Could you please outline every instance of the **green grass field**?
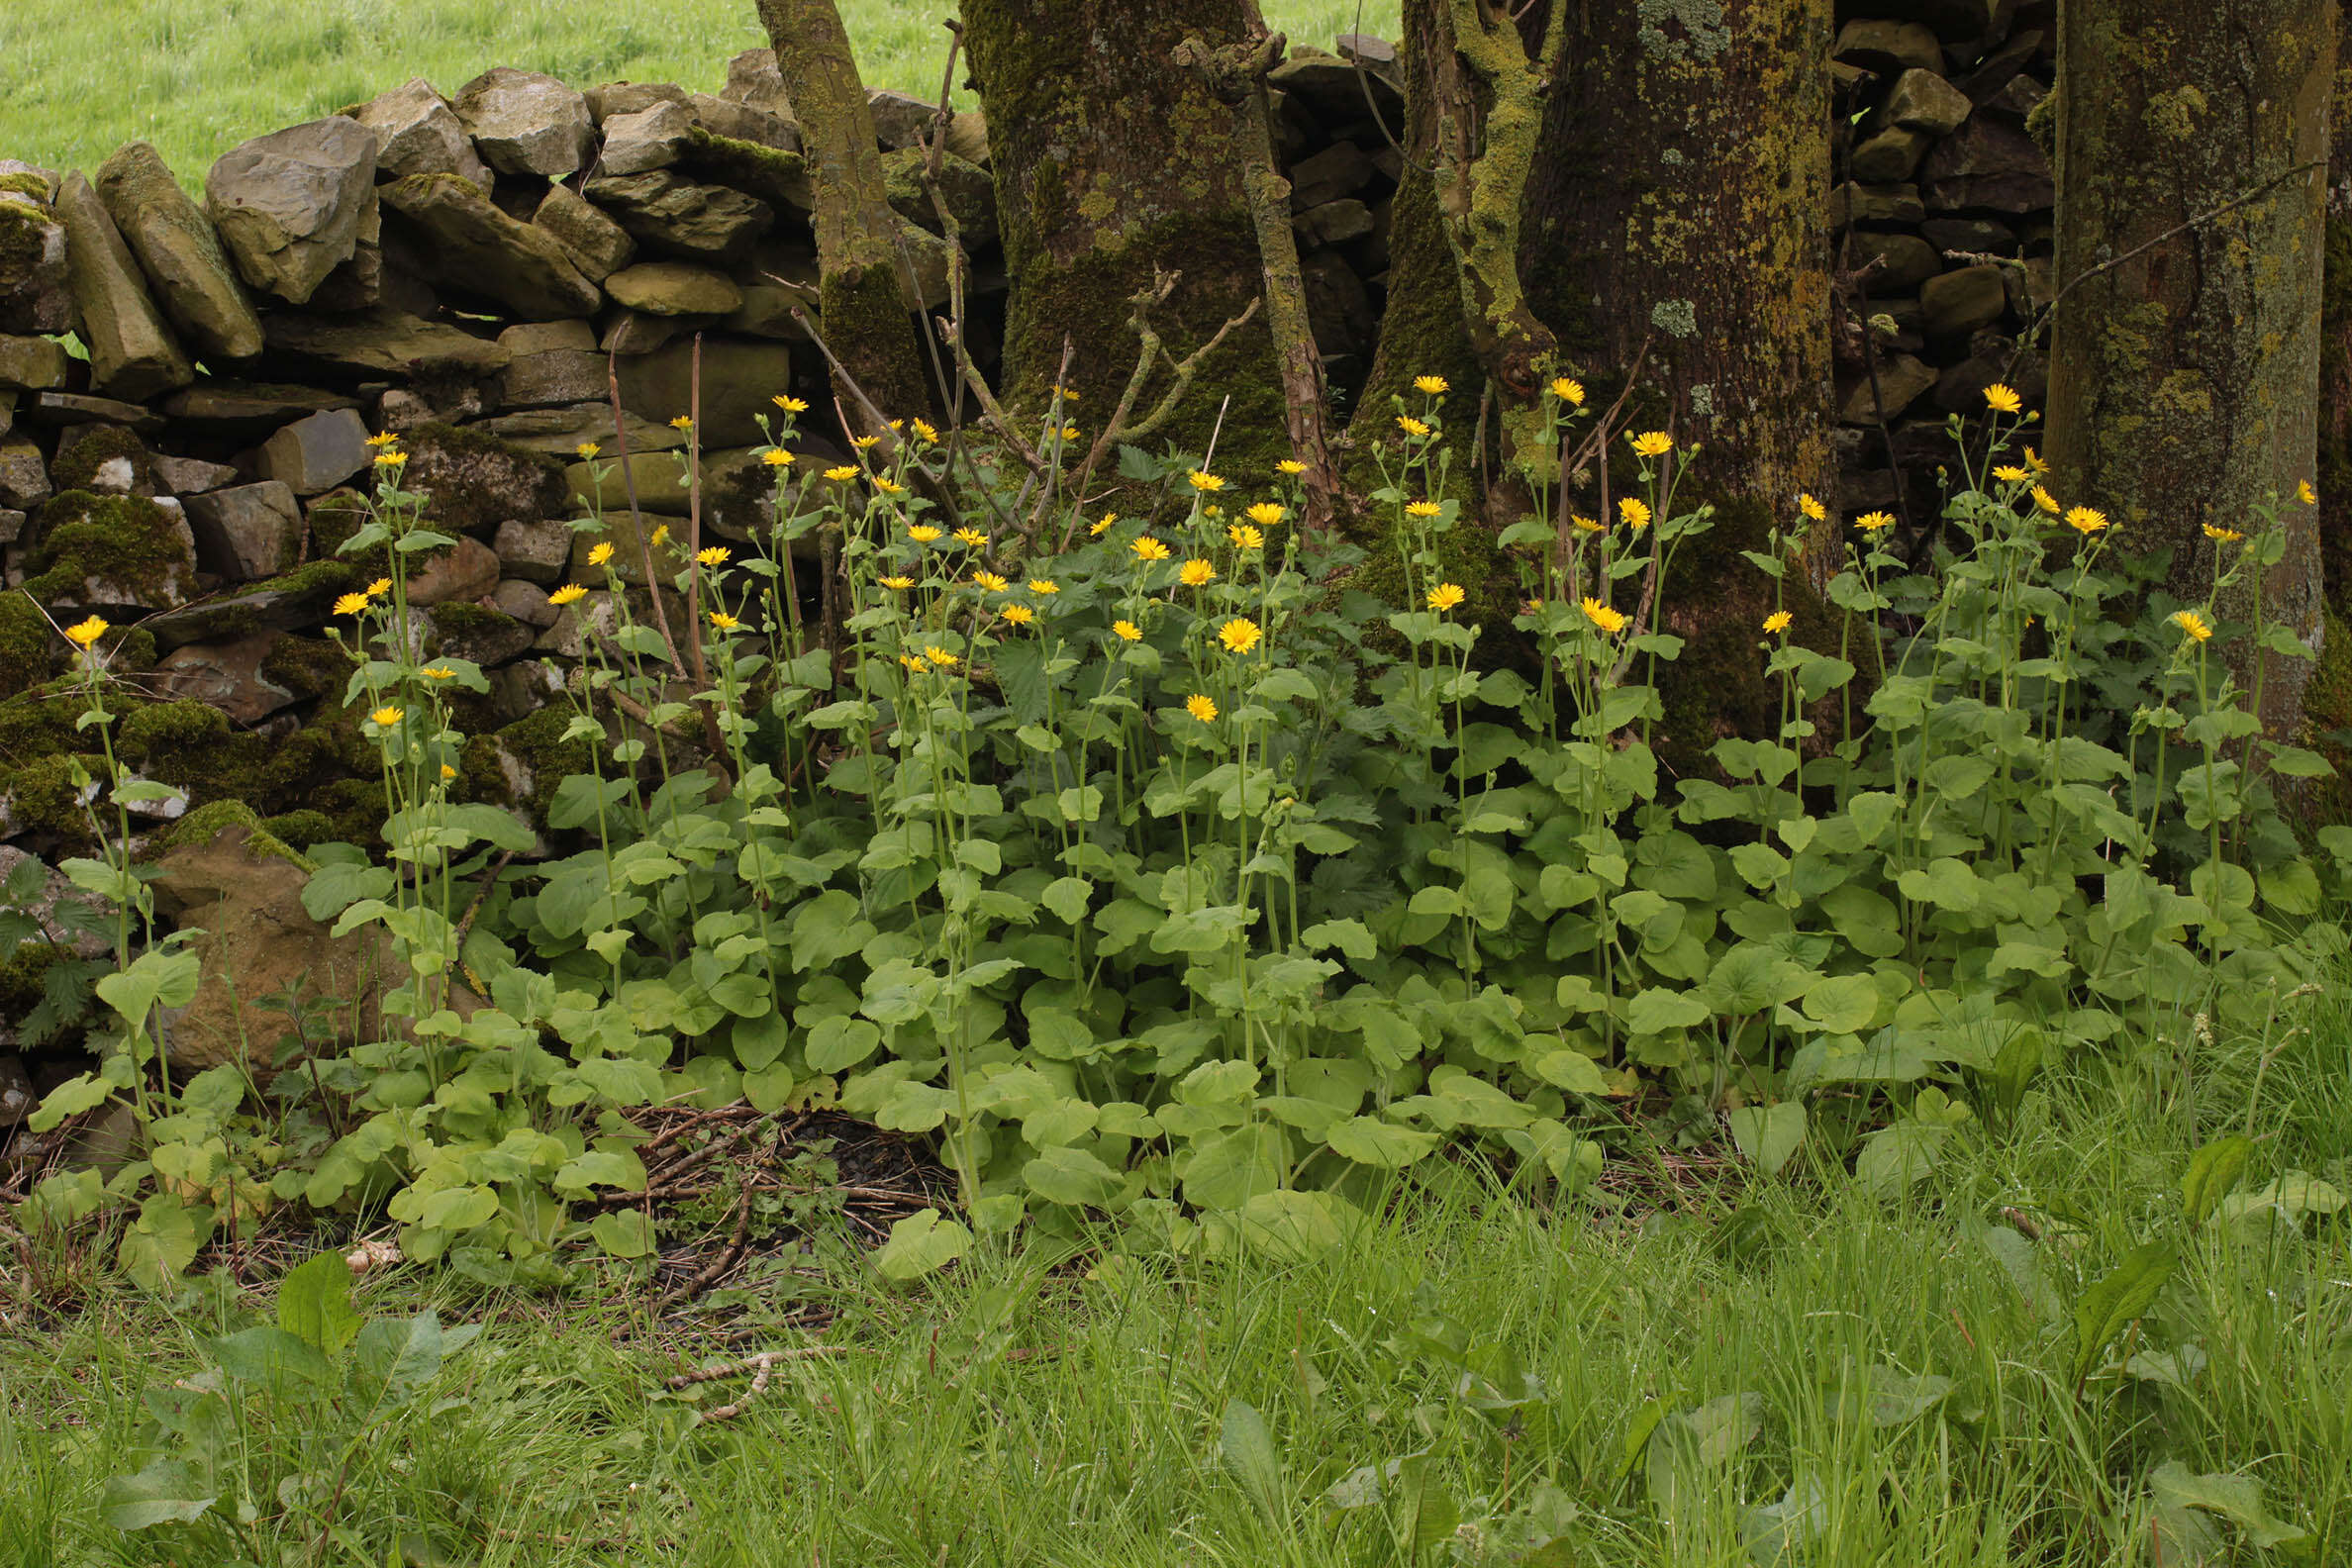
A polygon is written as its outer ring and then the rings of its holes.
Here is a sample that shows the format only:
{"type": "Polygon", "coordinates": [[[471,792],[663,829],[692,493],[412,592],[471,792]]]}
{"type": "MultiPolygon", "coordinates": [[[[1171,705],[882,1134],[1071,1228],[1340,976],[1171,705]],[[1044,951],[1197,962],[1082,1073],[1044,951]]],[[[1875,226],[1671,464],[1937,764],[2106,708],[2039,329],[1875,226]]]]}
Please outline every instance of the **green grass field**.
{"type": "MultiPolygon", "coordinates": [[[[0,154],[48,166],[92,168],[126,140],[150,140],[187,184],[198,184],[213,159],[240,141],[334,111],[421,74],[448,93],[481,70],[500,64],[544,70],[582,87],[613,79],[673,80],[696,90],[717,91],[732,53],[766,44],[749,0],[5,0],[0,18],[0,154]]],[[[842,0],[867,83],[931,96],[938,88],[952,0],[842,0]]],[[[1323,44],[1356,27],[1358,0],[1277,0],[1264,6],[1270,24],[1298,41],[1323,44]]],[[[1396,0],[1362,0],[1362,30],[1385,34],[1395,28],[1396,0]]]]}
{"type": "Polygon", "coordinates": [[[585,1288],[572,1300],[460,1297],[450,1275],[408,1269],[367,1285],[361,1310],[491,1323],[412,1408],[361,1443],[252,1398],[216,1443],[226,1487],[250,1489],[256,1518],[236,1541],[173,1524],[126,1536],[103,1521],[105,1479],[140,1465],[147,1419],[204,1383],[204,1337],[266,1321],[266,1293],[199,1293],[169,1311],[109,1285],[61,1317],[0,1301],[0,1568],[91,1563],[854,1564],[875,1568],[1345,1568],[1522,1563],[1603,1568],[2239,1568],[2352,1561],[2352,1256],[2344,1215],[2185,1219],[2182,1191],[2194,1149],[2250,1127],[2256,1135],[2234,1205],[2293,1170],[2344,1184],[2352,1140],[2352,1012],[2326,999],[2297,1028],[2079,1059],[2042,1076],[2007,1124],[1959,1132],[1946,1162],[1902,1198],[1873,1197],[1840,1170],[1749,1182],[1727,1167],[1619,1166],[1612,1203],[1547,1210],[1429,1161],[1426,1179],[1355,1245],[1311,1261],[1118,1256],[1049,1240],[973,1261],[907,1291],[880,1286],[845,1244],[793,1307],[826,1300],[841,1314],[820,1341],[786,1326],[729,1346],[615,1347],[627,1297],[585,1288]],[[709,1418],[749,1391],[747,1376],[669,1389],[682,1366],[800,1346],[731,1421],[709,1418]],[[278,1495],[288,1472],[342,1477],[334,1540],[278,1495]],[[2155,1294],[2115,1301],[2124,1262],[2151,1245],[2174,1247],[2179,1266],[2155,1294]]]}

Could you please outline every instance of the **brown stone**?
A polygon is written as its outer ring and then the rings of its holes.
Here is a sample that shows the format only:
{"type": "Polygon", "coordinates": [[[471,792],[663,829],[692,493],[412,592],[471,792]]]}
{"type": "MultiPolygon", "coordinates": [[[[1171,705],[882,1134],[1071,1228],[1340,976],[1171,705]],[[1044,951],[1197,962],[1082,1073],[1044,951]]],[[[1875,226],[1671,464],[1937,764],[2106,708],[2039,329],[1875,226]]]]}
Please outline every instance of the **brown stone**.
{"type": "Polygon", "coordinates": [[[431,560],[407,581],[406,595],[409,603],[420,607],[455,601],[474,601],[494,594],[500,575],[499,559],[489,547],[470,538],[463,538],[445,554],[431,560]]]}
{"type": "MultiPolygon", "coordinates": [[[[151,888],[157,911],[183,929],[201,930],[191,946],[201,962],[197,992],[187,1005],[165,1012],[161,1029],[173,1067],[187,1073],[235,1061],[266,1075],[281,1043],[307,1029],[314,1043],[321,1028],[344,1044],[376,1038],[387,1024],[381,1013],[383,996],[407,977],[381,928],[372,926],[340,938],[308,914],[301,900],[310,872],[294,858],[253,844],[249,829],[235,824],[208,842],[169,849],[160,858],[151,888]]],[[[463,1017],[479,1007],[479,1000],[456,985],[447,1001],[463,1017]]]]}
{"type": "Polygon", "coordinates": [[[284,634],[265,632],[224,642],[187,644],[166,655],[147,678],[162,697],[175,701],[200,701],[218,709],[236,725],[247,729],[312,694],[296,691],[272,678],[263,668],[284,634]]]}

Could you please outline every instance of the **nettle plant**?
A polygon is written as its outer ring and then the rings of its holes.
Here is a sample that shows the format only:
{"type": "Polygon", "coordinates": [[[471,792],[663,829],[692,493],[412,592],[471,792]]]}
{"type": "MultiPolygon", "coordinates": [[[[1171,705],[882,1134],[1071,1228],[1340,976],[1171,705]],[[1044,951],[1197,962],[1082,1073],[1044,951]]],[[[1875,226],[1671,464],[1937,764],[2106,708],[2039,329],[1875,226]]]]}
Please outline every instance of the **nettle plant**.
{"type": "MultiPolygon", "coordinates": [[[[1128,518],[1046,498],[1043,526],[921,420],[859,441],[855,461],[802,477],[790,452],[799,403],[778,398],[773,526],[742,550],[597,513],[579,521],[598,581],[562,588],[584,639],[568,735],[596,760],[554,792],[547,828],[580,847],[558,858],[505,863],[533,839],[505,810],[456,802],[448,692],[483,680],[462,661],[420,659],[396,578],[355,599],[352,687],[385,757],[388,864],[329,845],[309,902],[343,931],[381,926],[412,971],[381,1038],[319,1064],[308,1082],[343,1101],[341,1135],[274,1190],[322,1207],[386,1204],[408,1252],[496,1278],[544,1278],[567,1240],[637,1258],[653,1244],[641,1212],[572,1221],[565,1200],[643,1185],[630,1110],[661,1100],[832,1106],[938,1140],[962,1213],[906,1221],[880,1264],[903,1277],[960,1256],[974,1232],[1117,1216],[1175,1245],[1326,1245],[1413,1163],[1459,1144],[1569,1193],[1592,1180],[1634,1098],[1775,1172],[1803,1149],[1896,1192],[2067,1052],[2188,1030],[2199,1013],[2265,1014],[2304,973],[2269,918],[2315,914],[2323,879],[2281,822],[2268,780],[2326,771],[2318,756],[2265,738],[2219,649],[2237,638],[2300,657],[2278,627],[2224,623],[2213,607],[2282,552],[2275,515],[2217,522],[2214,596],[2198,608],[2164,602],[2098,513],[2052,499],[2002,387],[1923,563],[1905,559],[1878,513],[1837,532],[1809,496],[1751,563],[1786,587],[1823,535],[1846,539],[1826,597],[1843,619],[1836,655],[1795,642],[1787,610],[1759,627],[1757,657],[1785,694],[1778,733],[1715,743],[1716,777],[1661,779],[1657,672],[1682,650],[1664,600],[1674,558],[1714,524],[1676,496],[1687,453],[1662,432],[1602,441],[1603,519],[1539,487],[1537,514],[1504,532],[1526,595],[1509,630],[1470,623],[1445,537],[1459,525],[1435,377],[1398,408],[1368,544],[1297,529],[1297,464],[1249,481],[1195,453],[1122,451],[1128,518]],[[1359,590],[1395,569],[1402,609],[1359,590]]],[[[408,552],[440,544],[389,449],[375,523],[345,546],[408,552]]],[[[1543,399],[1564,456],[1587,435],[1584,389],[1563,377],[1543,399]]],[[[2331,879],[2352,859],[2352,829],[2321,832],[2331,879]]]]}

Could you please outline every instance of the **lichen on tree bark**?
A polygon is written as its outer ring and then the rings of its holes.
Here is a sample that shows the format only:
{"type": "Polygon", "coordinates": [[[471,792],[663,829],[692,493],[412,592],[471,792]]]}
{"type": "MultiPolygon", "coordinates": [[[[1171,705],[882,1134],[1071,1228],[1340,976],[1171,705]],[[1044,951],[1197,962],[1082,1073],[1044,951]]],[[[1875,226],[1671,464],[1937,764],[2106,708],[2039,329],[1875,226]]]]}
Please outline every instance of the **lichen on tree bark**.
{"type": "MultiPolygon", "coordinates": [[[[2317,650],[2324,606],[2317,517],[2294,493],[2315,470],[2328,120],[2337,49],[2334,0],[2242,0],[2220,7],[2190,0],[2110,0],[2061,8],[2057,125],[2059,200],[2056,265],[2062,288],[2052,349],[2049,447],[2061,500],[2100,507],[2137,548],[2172,550],[2171,591],[2193,605],[2208,598],[2221,542],[2204,537],[2203,525],[2250,533],[2261,510],[2277,507],[2287,532],[2286,556],[2262,582],[2264,615],[2317,650]]],[[[2263,718],[2275,734],[2297,730],[2311,661],[2273,654],[2263,675],[2263,718]]],[[[2251,617],[2252,581],[2218,608],[2233,620],[2251,617]]]]}
{"type": "MultiPolygon", "coordinates": [[[[991,158],[1010,278],[1004,384],[1008,403],[1038,408],[1071,343],[1070,384],[1080,393],[1079,418],[1111,408],[1134,365],[1129,304],[1164,268],[1181,276],[1166,305],[1153,315],[1173,359],[1182,360],[1260,295],[1261,275],[1236,118],[1194,71],[1176,68],[1173,56],[1189,35],[1213,50],[1243,45],[1259,31],[1254,0],[963,0],[964,41],[988,118],[991,158]]],[[[1283,443],[1280,386],[1265,372],[1270,343],[1261,320],[1234,334],[1206,363],[1172,434],[1188,442],[1205,439],[1225,393],[1234,399],[1225,425],[1227,450],[1237,438],[1271,449],[1283,443]]]]}
{"type": "MultiPolygon", "coordinates": [[[[888,201],[887,181],[868,102],[848,39],[833,0],[758,0],[759,15],[776,52],[778,69],[801,130],[814,200],[813,222],[820,262],[820,306],[828,344],[859,387],[885,414],[904,414],[929,407],[928,382],[902,279],[901,223],[888,201]]],[[[854,421],[856,406],[845,388],[837,388],[854,421]]]]}

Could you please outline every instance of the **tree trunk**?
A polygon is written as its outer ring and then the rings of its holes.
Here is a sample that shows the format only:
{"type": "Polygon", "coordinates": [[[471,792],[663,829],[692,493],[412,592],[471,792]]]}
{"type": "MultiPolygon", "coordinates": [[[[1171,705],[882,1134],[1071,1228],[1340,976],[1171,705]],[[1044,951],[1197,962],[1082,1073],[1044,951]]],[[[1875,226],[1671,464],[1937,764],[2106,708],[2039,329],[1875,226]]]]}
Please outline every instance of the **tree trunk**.
{"type": "MultiPolygon", "coordinates": [[[[2109,0],[2061,7],[2058,89],[2057,307],[2049,405],[2049,446],[2062,500],[2100,507],[2138,547],[2173,551],[2171,590],[2192,605],[2208,599],[2224,543],[2204,538],[2203,525],[2252,533],[2259,509],[2278,507],[2286,530],[2286,554],[2261,583],[2261,616],[2317,648],[2324,603],[2315,510],[2296,500],[2296,487],[2313,476],[2320,355],[2324,174],[2336,39],[2332,0],[2109,0]]],[[[2237,643],[2240,679],[2261,685],[2261,714],[2275,735],[2299,730],[2309,661],[2271,653],[2258,664],[2249,644],[2237,643]]],[[[2251,621],[2256,601],[2252,576],[2218,608],[2230,620],[2251,621]]]]}
{"type": "MultiPolygon", "coordinates": [[[[1078,392],[1081,426],[1106,418],[1135,367],[1136,343],[1127,325],[1132,298],[1151,289],[1157,268],[1181,274],[1169,301],[1152,317],[1173,361],[1186,358],[1259,296],[1262,270],[1248,204],[1240,123],[1196,72],[1172,63],[1188,35],[1212,50],[1245,46],[1260,30],[1253,0],[962,0],[965,45],[985,107],[1007,267],[1012,280],[1003,380],[1008,403],[1040,409],[1069,348],[1068,386],[1078,392]]],[[[1207,358],[1169,434],[1183,443],[1204,442],[1228,392],[1222,450],[1243,442],[1281,456],[1285,411],[1263,322],[1252,322],[1207,358]]],[[[1166,383],[1163,373],[1145,390],[1140,406],[1149,407],[1166,383]]]]}
{"type": "MultiPolygon", "coordinates": [[[[1674,762],[1687,763],[1719,734],[1772,734],[1778,696],[1760,675],[1758,624],[1770,606],[1773,585],[1738,553],[1765,548],[1771,529],[1801,529],[1797,495],[1828,496],[1833,473],[1828,251],[1823,223],[1829,174],[1828,89],[1831,0],[1728,0],[1702,8],[1578,6],[1547,102],[1538,178],[1530,192],[1519,255],[1531,303],[1603,404],[1639,356],[1638,386],[1626,407],[1637,428],[1665,428],[1692,461],[1676,502],[1713,502],[1715,528],[1683,550],[1664,592],[1669,628],[1689,642],[1662,685],[1674,762]]],[[[1834,647],[1837,630],[1796,571],[1786,584],[1800,638],[1834,647]]],[[[1817,580],[1835,563],[1836,538],[1822,529],[1810,557],[1817,580]]],[[[1620,440],[1611,475],[1611,494],[1624,494],[1629,469],[1620,440]]]]}
{"type": "MultiPolygon", "coordinates": [[[[868,102],[834,0],[758,0],[759,15],[774,49],[780,75],[801,129],[815,202],[813,222],[819,252],[822,331],[841,368],[886,417],[921,412],[930,407],[929,384],[906,291],[902,288],[901,220],[888,204],[885,174],[868,102]]],[[[847,386],[835,387],[853,423],[859,419],[856,397],[847,386]]]]}
{"type": "MultiPolygon", "coordinates": [[[[1455,389],[1447,404],[1448,430],[1468,435],[1484,372],[1464,321],[1458,271],[1438,209],[1435,174],[1438,110],[1432,62],[1442,44],[1437,9],[1446,0],[1404,0],[1397,49],[1406,104],[1405,125],[1396,131],[1405,162],[1392,207],[1390,283],[1371,368],[1352,415],[1348,435],[1358,450],[1394,435],[1395,400],[1411,395],[1416,377],[1435,374],[1455,389]]],[[[1350,477],[1369,488],[1368,465],[1358,463],[1350,477]]]]}

